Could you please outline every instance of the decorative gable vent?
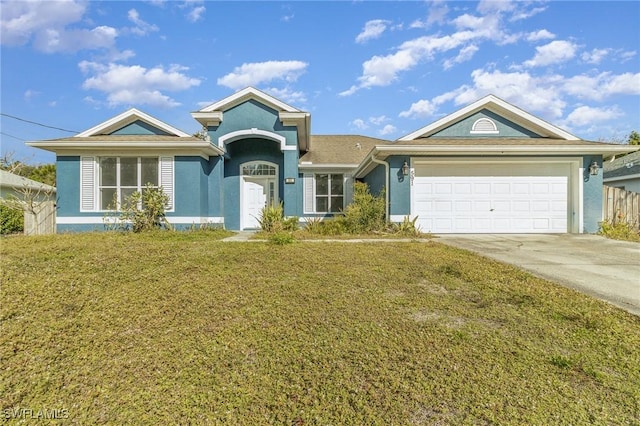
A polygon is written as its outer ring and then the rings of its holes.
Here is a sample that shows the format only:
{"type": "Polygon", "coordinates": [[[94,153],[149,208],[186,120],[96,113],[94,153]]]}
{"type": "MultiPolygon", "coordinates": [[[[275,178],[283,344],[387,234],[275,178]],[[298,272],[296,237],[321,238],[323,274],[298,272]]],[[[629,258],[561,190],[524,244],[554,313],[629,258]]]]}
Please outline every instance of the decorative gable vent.
{"type": "Polygon", "coordinates": [[[480,118],[474,122],[472,127],[471,134],[498,134],[499,132],[495,123],[495,122],[490,119],[486,118],[480,118]]]}

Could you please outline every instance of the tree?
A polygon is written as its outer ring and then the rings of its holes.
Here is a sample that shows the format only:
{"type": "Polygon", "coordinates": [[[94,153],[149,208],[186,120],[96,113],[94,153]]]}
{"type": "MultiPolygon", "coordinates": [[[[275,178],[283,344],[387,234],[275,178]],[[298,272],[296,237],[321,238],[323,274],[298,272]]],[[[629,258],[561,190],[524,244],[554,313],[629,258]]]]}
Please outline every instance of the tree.
{"type": "Polygon", "coordinates": [[[630,145],[640,145],[640,134],[636,131],[634,130],[630,132],[630,133],[628,136],[627,143],[630,145]]]}

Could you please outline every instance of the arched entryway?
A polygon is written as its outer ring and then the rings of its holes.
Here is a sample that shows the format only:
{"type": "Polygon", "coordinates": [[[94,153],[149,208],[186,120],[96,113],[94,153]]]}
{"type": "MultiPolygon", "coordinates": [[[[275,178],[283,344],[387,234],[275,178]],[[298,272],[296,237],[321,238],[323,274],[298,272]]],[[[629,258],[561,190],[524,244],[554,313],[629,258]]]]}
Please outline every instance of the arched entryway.
{"type": "Polygon", "coordinates": [[[273,163],[264,161],[251,161],[240,165],[241,185],[240,191],[241,229],[254,229],[259,228],[259,220],[262,209],[268,205],[274,205],[278,203],[278,165],[273,163]]]}

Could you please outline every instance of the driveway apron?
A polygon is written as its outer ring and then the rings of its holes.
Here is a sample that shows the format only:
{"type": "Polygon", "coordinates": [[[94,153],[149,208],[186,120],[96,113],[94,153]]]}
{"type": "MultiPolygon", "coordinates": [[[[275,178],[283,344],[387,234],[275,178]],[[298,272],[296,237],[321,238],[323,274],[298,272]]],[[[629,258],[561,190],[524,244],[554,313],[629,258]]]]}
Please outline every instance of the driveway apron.
{"type": "Polygon", "coordinates": [[[464,234],[443,234],[437,236],[440,242],[460,248],[469,250],[500,261],[511,264],[531,272],[535,275],[558,283],[610,303],[640,317],[640,243],[611,240],[600,236],[588,234],[530,234],[522,235],[464,234]]]}

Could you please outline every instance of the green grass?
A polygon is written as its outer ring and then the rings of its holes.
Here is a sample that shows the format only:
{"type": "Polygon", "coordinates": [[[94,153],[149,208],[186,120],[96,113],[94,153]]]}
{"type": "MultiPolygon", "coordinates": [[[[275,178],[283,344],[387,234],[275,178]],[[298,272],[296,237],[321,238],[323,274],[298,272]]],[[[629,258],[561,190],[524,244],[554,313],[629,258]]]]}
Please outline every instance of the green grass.
{"type": "Polygon", "coordinates": [[[69,421],[78,424],[336,424],[399,425],[414,424],[640,424],[640,318],[508,266],[430,241],[403,243],[300,243],[285,245],[262,243],[222,243],[214,233],[164,233],[150,234],[93,234],[1,239],[2,306],[0,327],[0,409],[66,409],[69,421]]]}

